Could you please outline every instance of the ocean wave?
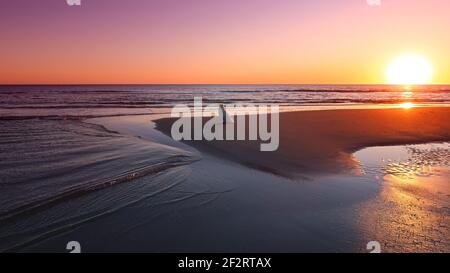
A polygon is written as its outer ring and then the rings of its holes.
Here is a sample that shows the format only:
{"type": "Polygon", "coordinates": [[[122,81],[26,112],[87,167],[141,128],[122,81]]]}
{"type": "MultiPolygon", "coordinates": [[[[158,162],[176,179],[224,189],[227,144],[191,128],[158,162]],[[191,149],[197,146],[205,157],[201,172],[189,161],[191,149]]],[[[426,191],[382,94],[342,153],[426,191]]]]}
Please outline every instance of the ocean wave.
{"type": "Polygon", "coordinates": [[[0,149],[0,156],[9,160],[0,162],[0,185],[2,192],[0,199],[0,221],[4,222],[25,214],[96,191],[134,180],[147,175],[154,174],[179,166],[187,165],[199,159],[198,155],[170,147],[131,137],[123,136],[99,126],[78,121],[37,119],[31,120],[0,121],[1,134],[0,149]]]}
{"type": "MultiPolygon", "coordinates": [[[[368,90],[360,89],[353,90],[345,89],[278,89],[256,90],[225,90],[220,92],[229,93],[298,93],[296,92],[305,93],[357,93],[361,94],[366,93],[376,93],[399,92],[406,92],[408,91],[402,88],[398,89],[387,88],[385,89],[366,89],[368,90]]],[[[437,90],[429,89],[415,89],[414,92],[419,92],[442,93],[450,93],[450,89],[435,89],[437,90]]]]}
{"type": "Polygon", "coordinates": [[[26,247],[72,230],[94,220],[111,215],[121,210],[139,203],[150,198],[154,198],[157,203],[160,199],[167,200],[171,199],[169,192],[179,187],[188,175],[185,168],[181,167],[175,167],[158,173],[136,179],[135,184],[131,184],[125,188],[115,187],[110,187],[101,192],[91,192],[68,205],[58,204],[53,206],[46,211],[39,212],[28,217],[23,217],[15,223],[5,223],[0,229],[0,251],[5,252],[16,252],[26,247]]]}
{"type": "Polygon", "coordinates": [[[194,97],[202,97],[204,103],[274,103],[282,105],[328,104],[352,103],[373,104],[394,104],[403,102],[432,103],[448,103],[450,99],[450,85],[436,85],[414,86],[409,87],[386,85],[118,85],[114,86],[110,85],[81,85],[79,86],[0,86],[0,114],[2,118],[22,116],[31,117],[85,117],[144,114],[150,114],[154,108],[172,107],[177,104],[185,104],[192,105],[194,97]]]}

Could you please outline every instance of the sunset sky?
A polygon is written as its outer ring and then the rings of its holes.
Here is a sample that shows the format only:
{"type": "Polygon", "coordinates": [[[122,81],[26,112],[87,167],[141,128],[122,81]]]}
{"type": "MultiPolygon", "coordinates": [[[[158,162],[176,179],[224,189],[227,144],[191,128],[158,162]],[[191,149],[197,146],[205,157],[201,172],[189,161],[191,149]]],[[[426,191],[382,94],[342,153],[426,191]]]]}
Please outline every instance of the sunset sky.
{"type": "Polygon", "coordinates": [[[381,6],[369,6],[366,0],[312,0],[308,1],[292,0],[82,0],[82,6],[68,6],[65,0],[0,0],[0,84],[23,83],[215,83],[343,83],[386,83],[386,68],[394,59],[403,54],[420,54],[428,59],[434,70],[433,83],[450,83],[450,0],[382,0],[381,6]]]}

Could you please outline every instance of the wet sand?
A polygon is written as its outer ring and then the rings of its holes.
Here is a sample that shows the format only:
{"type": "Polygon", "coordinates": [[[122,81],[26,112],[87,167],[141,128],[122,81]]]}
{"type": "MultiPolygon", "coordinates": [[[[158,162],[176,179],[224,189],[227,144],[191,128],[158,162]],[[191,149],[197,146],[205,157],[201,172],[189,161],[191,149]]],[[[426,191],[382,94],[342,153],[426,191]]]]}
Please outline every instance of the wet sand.
{"type": "MultiPolygon", "coordinates": [[[[72,240],[80,241],[85,252],[367,252],[366,243],[377,239],[382,245],[383,252],[448,252],[449,219],[448,214],[448,175],[423,178],[411,181],[397,181],[396,177],[387,177],[379,165],[375,173],[354,176],[353,172],[362,172],[373,163],[360,155],[367,148],[352,155],[351,151],[366,145],[393,144],[438,141],[448,138],[448,109],[425,109],[393,110],[351,110],[287,113],[281,115],[281,149],[274,153],[260,153],[257,143],[226,142],[221,149],[228,148],[226,156],[214,147],[220,143],[196,142],[194,146],[200,151],[201,160],[136,179],[131,183],[124,183],[71,201],[69,210],[64,206],[65,211],[79,211],[88,204],[97,204],[99,194],[104,201],[108,213],[93,211],[101,217],[92,217],[74,228],[18,250],[28,252],[65,252],[65,244],[72,240]],[[283,154],[296,161],[283,171],[296,170],[285,174],[299,175],[300,179],[283,175],[273,175],[272,171],[256,167],[248,169],[248,160],[254,158],[269,167],[280,166],[283,154]],[[327,159],[324,155],[328,146],[348,156],[343,161],[327,159]],[[239,151],[235,143],[255,153],[240,153],[246,161],[239,160],[239,151]],[[287,142],[298,151],[309,151],[308,155],[289,153],[287,142]],[[302,138],[290,134],[299,132],[304,134],[302,138]],[[316,162],[322,168],[313,168],[312,162],[316,162]],[[285,127],[287,120],[296,126],[285,127]],[[124,196],[132,201],[123,204],[124,196]],[[353,174],[342,174],[346,169],[353,174]],[[294,169],[300,163],[304,168],[294,169]],[[349,166],[341,171],[339,166],[349,166]]],[[[86,122],[102,125],[125,136],[138,137],[143,143],[150,142],[154,145],[166,145],[197,154],[196,150],[184,143],[178,142],[152,127],[152,116],[128,116],[92,119],[86,122]]],[[[384,148],[396,155],[399,146],[384,148]]],[[[379,163],[379,149],[375,149],[375,160],[379,163]]],[[[170,120],[157,120],[161,131],[161,124],[170,120]]]]}
{"type": "MultiPolygon", "coordinates": [[[[379,186],[363,176],[353,180],[346,176],[323,177],[314,181],[295,181],[250,168],[203,152],[199,161],[162,171],[158,174],[141,177],[129,183],[124,183],[72,200],[70,206],[62,203],[64,211],[70,216],[75,211],[83,211],[86,206],[101,209],[88,215],[88,219],[82,218],[82,224],[73,224],[54,231],[43,239],[13,250],[24,252],[66,252],[65,247],[68,241],[76,240],[81,243],[83,252],[224,252],[238,253],[272,252],[364,252],[368,237],[359,233],[359,227],[355,222],[358,216],[357,205],[377,196],[379,186]]],[[[187,150],[192,148],[171,138],[152,128],[151,116],[128,116],[91,119],[87,122],[101,125],[126,137],[137,136],[144,143],[151,142],[187,150]]],[[[45,216],[52,212],[42,211],[45,216]]]]}
{"type": "MultiPolygon", "coordinates": [[[[273,152],[260,152],[260,143],[256,141],[184,141],[201,151],[209,153],[261,170],[288,177],[296,178],[315,174],[358,173],[360,168],[352,153],[365,147],[390,145],[413,144],[450,140],[450,108],[446,107],[439,108],[383,109],[310,111],[280,113],[280,145],[278,150],[273,152]]],[[[155,121],[158,129],[165,133],[170,135],[170,129],[174,119],[166,118],[155,121]]]]}

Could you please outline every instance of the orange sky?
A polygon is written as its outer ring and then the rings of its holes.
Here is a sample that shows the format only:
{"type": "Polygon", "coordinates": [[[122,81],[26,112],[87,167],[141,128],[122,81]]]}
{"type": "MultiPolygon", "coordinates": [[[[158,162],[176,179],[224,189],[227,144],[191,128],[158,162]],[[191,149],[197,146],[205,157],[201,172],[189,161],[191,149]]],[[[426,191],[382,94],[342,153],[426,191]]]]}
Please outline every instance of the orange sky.
{"type": "Polygon", "coordinates": [[[385,71],[390,62],[398,56],[407,53],[421,54],[427,57],[433,65],[435,73],[433,83],[450,83],[450,64],[449,60],[450,34],[450,0],[384,0],[380,6],[368,6],[365,0],[332,1],[328,0],[303,1],[293,0],[250,0],[246,1],[230,0],[185,0],[145,1],[141,0],[119,1],[84,1],[82,7],[68,7],[64,1],[39,1],[31,5],[30,1],[18,0],[0,4],[0,83],[8,84],[21,83],[278,83],[386,83],[385,71]]]}

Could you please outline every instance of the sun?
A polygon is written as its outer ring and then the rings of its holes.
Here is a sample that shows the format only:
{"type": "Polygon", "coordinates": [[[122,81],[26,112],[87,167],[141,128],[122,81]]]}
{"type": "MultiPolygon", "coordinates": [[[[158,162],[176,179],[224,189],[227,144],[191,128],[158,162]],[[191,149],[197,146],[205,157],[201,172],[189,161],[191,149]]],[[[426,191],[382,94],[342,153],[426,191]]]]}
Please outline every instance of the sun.
{"type": "Polygon", "coordinates": [[[433,71],[433,67],[426,57],[419,55],[414,55],[404,55],[399,57],[392,61],[387,70],[387,79],[390,84],[411,85],[430,84],[432,80],[433,71]]]}

